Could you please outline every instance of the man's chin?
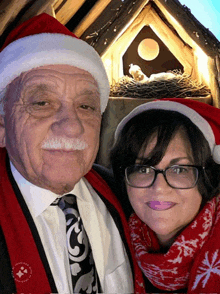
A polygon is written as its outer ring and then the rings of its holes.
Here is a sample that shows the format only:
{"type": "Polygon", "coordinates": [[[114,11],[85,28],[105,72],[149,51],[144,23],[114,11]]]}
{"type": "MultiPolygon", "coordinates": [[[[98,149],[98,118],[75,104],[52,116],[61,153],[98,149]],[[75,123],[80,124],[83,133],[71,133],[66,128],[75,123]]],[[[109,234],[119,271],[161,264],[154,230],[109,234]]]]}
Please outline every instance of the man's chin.
{"type": "Polygon", "coordinates": [[[43,188],[49,190],[54,193],[60,195],[64,195],[62,194],[68,193],[73,190],[73,189],[75,186],[79,181],[81,177],[77,178],[76,177],[74,178],[68,179],[65,181],[62,179],[54,179],[47,178],[47,180],[42,183],[43,188]]]}
{"type": "Polygon", "coordinates": [[[63,184],[56,186],[58,187],[50,187],[47,189],[54,193],[58,195],[63,195],[68,193],[72,191],[76,183],[74,184],[69,184],[61,185],[63,184]]]}
{"type": "Polygon", "coordinates": [[[87,169],[86,172],[82,165],[78,165],[76,161],[75,163],[66,165],[65,164],[56,166],[56,163],[54,166],[50,166],[50,168],[45,168],[43,171],[42,178],[42,182],[45,187],[43,187],[57,194],[62,194],[70,192],[79,181],[87,172],[87,169]]]}

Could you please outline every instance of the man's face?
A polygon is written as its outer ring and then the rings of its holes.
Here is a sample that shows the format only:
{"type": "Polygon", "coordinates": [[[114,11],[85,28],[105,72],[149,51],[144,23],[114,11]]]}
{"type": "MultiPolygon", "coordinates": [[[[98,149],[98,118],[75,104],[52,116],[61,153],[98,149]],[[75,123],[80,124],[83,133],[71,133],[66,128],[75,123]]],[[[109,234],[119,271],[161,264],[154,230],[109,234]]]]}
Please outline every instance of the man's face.
{"type": "Polygon", "coordinates": [[[37,68],[24,73],[19,77],[13,81],[8,90],[6,96],[5,116],[4,120],[5,136],[5,143],[10,159],[19,172],[29,181],[36,185],[54,192],[58,194],[62,194],[71,191],[80,178],[89,171],[95,159],[98,149],[101,118],[100,107],[100,97],[97,84],[93,77],[86,71],[69,65],[51,65],[37,68]]]}

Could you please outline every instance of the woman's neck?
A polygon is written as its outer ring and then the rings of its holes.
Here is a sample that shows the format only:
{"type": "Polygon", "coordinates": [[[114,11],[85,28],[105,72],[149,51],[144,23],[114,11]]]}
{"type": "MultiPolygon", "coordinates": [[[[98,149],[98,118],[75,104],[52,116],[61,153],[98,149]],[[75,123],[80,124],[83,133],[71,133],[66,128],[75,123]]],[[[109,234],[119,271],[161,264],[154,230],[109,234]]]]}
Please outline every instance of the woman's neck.
{"type": "Polygon", "coordinates": [[[181,232],[185,229],[183,228],[177,232],[173,232],[167,235],[157,235],[158,240],[162,251],[164,251],[163,248],[168,251],[168,250],[172,245],[179,234],[181,234],[181,232]]]}

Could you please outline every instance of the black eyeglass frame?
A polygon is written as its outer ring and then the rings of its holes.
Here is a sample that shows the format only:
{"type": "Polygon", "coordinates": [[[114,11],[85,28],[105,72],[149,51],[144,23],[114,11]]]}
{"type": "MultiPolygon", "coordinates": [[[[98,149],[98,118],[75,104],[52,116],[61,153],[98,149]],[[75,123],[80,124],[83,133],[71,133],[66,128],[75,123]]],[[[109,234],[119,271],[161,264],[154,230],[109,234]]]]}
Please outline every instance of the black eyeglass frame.
{"type": "Polygon", "coordinates": [[[167,184],[171,187],[175,189],[189,189],[193,188],[197,185],[199,177],[202,171],[203,173],[205,169],[205,167],[196,165],[185,165],[181,164],[183,165],[176,165],[168,166],[167,168],[163,169],[156,169],[155,167],[146,165],[133,165],[126,167],[124,172],[125,176],[126,183],[130,186],[132,187],[141,189],[142,188],[150,188],[155,183],[157,176],[159,173],[163,174],[165,180],[167,184]],[[166,177],[166,171],[171,168],[173,168],[174,167],[193,167],[197,169],[197,177],[193,186],[185,188],[180,187],[182,188],[172,186],[168,181],[166,177]],[[138,187],[133,185],[129,183],[127,172],[128,168],[135,167],[141,166],[140,167],[152,168],[155,171],[154,178],[152,182],[149,186],[142,187],[138,187]]]}

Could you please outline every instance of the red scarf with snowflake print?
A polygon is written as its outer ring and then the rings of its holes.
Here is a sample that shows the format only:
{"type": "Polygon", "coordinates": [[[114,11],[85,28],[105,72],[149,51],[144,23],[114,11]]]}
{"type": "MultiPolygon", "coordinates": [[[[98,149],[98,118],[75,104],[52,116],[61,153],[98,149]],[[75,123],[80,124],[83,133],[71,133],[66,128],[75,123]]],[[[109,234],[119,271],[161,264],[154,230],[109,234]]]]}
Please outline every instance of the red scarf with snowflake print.
{"type": "Polygon", "coordinates": [[[166,254],[148,252],[158,252],[160,248],[157,237],[153,231],[134,214],[130,217],[129,224],[132,242],[138,263],[143,273],[153,285],[159,289],[167,291],[174,291],[179,289],[188,288],[187,293],[208,293],[219,292],[220,288],[220,211],[219,196],[208,202],[189,226],[186,227],[176,239],[166,254]]]}

